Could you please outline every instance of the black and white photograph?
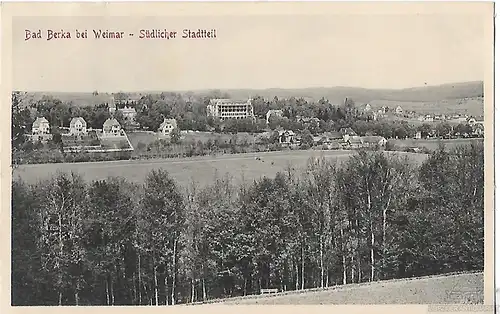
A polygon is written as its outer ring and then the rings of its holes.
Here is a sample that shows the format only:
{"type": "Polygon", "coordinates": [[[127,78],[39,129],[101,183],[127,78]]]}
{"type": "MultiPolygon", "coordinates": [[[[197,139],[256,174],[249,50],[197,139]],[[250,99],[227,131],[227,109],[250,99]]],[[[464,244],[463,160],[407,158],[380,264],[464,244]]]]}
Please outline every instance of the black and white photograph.
{"type": "Polygon", "coordinates": [[[192,4],[183,12],[181,3],[173,4],[167,19],[159,8],[128,17],[122,13],[141,4],[131,2],[114,16],[97,5],[79,16],[74,8],[50,12],[48,4],[38,3],[37,15],[23,16],[11,3],[10,166],[10,193],[10,260],[1,263],[10,269],[10,306],[140,306],[161,307],[216,304],[231,305],[355,305],[400,304],[493,306],[492,233],[493,229],[492,180],[493,82],[493,4],[485,3],[416,4],[413,12],[402,3],[379,4],[380,11],[369,12],[376,4],[334,4],[192,4]],[[191,13],[204,8],[215,14],[191,13]]]}

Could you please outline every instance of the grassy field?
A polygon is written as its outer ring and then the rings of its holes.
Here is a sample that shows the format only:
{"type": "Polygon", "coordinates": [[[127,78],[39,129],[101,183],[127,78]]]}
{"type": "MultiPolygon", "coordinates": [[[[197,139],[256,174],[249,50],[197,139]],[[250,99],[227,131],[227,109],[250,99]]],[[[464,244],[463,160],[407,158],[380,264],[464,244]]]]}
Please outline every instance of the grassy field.
{"type": "MultiPolygon", "coordinates": [[[[207,132],[182,132],[181,137],[182,141],[186,143],[195,142],[201,141],[202,143],[206,143],[210,140],[214,141],[219,139],[219,142],[228,143],[230,142],[234,135],[230,134],[222,134],[207,132]]],[[[142,131],[140,132],[128,132],[127,135],[133,146],[135,148],[141,143],[148,145],[158,139],[158,135],[153,132],[148,132],[142,131]]],[[[257,136],[249,133],[239,132],[236,137],[239,144],[245,142],[252,143],[257,136]]]]}
{"type": "Polygon", "coordinates": [[[388,100],[374,100],[369,102],[371,106],[377,108],[383,106],[387,106],[393,109],[399,106],[407,111],[414,111],[419,113],[436,114],[451,114],[460,113],[475,116],[484,116],[484,101],[483,97],[467,97],[469,98],[451,99],[447,99],[436,101],[410,101],[388,100]]]}
{"type": "Polygon", "coordinates": [[[443,276],[437,276],[361,284],[351,284],[314,291],[281,293],[276,295],[254,296],[226,299],[222,304],[237,305],[287,305],[352,304],[456,304],[479,304],[483,302],[484,296],[484,282],[483,273],[470,273],[466,274],[443,276]]]}
{"type": "MultiPolygon", "coordinates": [[[[49,178],[58,171],[68,172],[73,171],[80,173],[86,180],[104,179],[110,176],[122,176],[133,182],[142,183],[146,175],[152,170],[161,168],[168,171],[183,187],[195,180],[200,185],[210,184],[216,174],[220,176],[228,174],[237,182],[252,180],[264,176],[273,177],[278,171],[282,171],[289,165],[296,169],[305,167],[309,158],[313,156],[324,156],[328,159],[333,159],[341,162],[346,160],[354,153],[350,151],[298,151],[255,153],[228,155],[224,155],[216,157],[208,157],[178,158],[158,160],[140,160],[82,163],[42,164],[28,165],[22,165],[13,170],[13,178],[21,178],[28,183],[34,183],[41,179],[49,178]],[[255,158],[260,156],[261,160],[255,158]]],[[[406,154],[417,163],[421,163],[428,155],[418,154],[406,154]]]]}
{"type": "Polygon", "coordinates": [[[422,148],[426,148],[430,150],[435,150],[439,147],[440,143],[444,145],[446,149],[452,149],[458,146],[463,145],[469,145],[472,143],[484,143],[484,139],[478,138],[480,139],[448,139],[450,140],[442,139],[415,139],[399,140],[391,139],[387,142],[393,145],[397,148],[416,148],[414,147],[422,148]]]}
{"type": "Polygon", "coordinates": [[[135,150],[137,148],[139,143],[143,143],[143,144],[147,145],[157,140],[158,140],[158,136],[156,133],[152,132],[147,132],[144,131],[140,132],[127,132],[127,135],[131,143],[135,150]]]}

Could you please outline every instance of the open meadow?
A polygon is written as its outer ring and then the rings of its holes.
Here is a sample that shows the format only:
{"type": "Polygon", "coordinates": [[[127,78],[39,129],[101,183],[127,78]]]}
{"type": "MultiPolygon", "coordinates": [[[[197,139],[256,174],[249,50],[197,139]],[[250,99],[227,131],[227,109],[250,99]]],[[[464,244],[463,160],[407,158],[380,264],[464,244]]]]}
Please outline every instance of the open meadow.
{"type": "Polygon", "coordinates": [[[392,109],[394,109],[399,106],[407,111],[414,111],[421,114],[446,114],[446,115],[459,113],[479,117],[484,115],[484,97],[466,97],[468,98],[450,99],[445,99],[437,101],[411,101],[389,100],[373,100],[369,102],[371,106],[377,108],[383,106],[387,106],[392,109]]]}
{"type": "MultiPolygon", "coordinates": [[[[206,132],[187,132],[181,131],[181,138],[183,142],[188,143],[194,142],[195,143],[199,141],[205,144],[210,140],[213,141],[217,140],[221,143],[226,143],[227,145],[234,136],[238,142],[235,143],[240,144],[244,142],[251,143],[255,140],[258,135],[254,135],[249,133],[244,132],[240,132],[234,135],[230,134],[206,132]]],[[[141,142],[146,145],[150,144],[159,139],[157,133],[146,131],[136,131],[134,132],[128,132],[127,135],[133,147],[137,148],[141,142]]]]}
{"type": "Polygon", "coordinates": [[[341,304],[465,304],[479,304],[483,302],[484,288],[484,282],[483,273],[468,273],[455,275],[442,275],[420,278],[384,281],[361,284],[351,284],[313,291],[282,293],[274,295],[243,297],[224,300],[224,304],[235,305],[280,305],[291,304],[296,305],[341,304]]]}
{"type": "MultiPolygon", "coordinates": [[[[278,172],[290,166],[296,170],[305,167],[309,158],[323,156],[328,159],[333,159],[341,162],[346,160],[355,152],[342,150],[336,151],[319,151],[310,150],[306,151],[295,151],[237,154],[208,157],[177,158],[157,160],[143,160],[73,163],[21,165],[13,171],[13,179],[20,178],[29,183],[33,183],[50,177],[59,171],[68,172],[74,171],[80,173],[87,181],[104,179],[110,176],[121,176],[132,182],[142,183],[146,175],[153,169],[163,169],[169,172],[174,179],[182,186],[186,186],[194,180],[200,185],[205,185],[212,182],[216,174],[220,176],[228,174],[237,182],[253,180],[265,176],[272,177],[278,172]]],[[[406,156],[417,163],[423,162],[428,155],[409,153],[398,153],[406,156]]]]}
{"type": "Polygon", "coordinates": [[[465,145],[478,144],[484,144],[484,138],[478,138],[476,139],[389,139],[388,142],[398,149],[411,148],[424,148],[428,149],[432,151],[438,149],[440,144],[444,145],[445,149],[450,150],[456,147],[465,145]]]}

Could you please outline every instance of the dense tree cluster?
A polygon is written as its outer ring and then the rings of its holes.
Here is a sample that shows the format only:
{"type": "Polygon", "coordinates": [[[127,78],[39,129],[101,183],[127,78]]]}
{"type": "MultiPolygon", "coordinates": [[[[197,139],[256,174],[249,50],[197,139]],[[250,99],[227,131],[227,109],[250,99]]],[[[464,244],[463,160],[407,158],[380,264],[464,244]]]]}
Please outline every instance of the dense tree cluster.
{"type": "Polygon", "coordinates": [[[164,305],[259,293],[260,288],[292,290],[468,270],[482,270],[484,259],[483,243],[484,158],[482,146],[466,146],[449,152],[439,148],[420,167],[399,155],[372,151],[361,151],[343,164],[321,158],[311,159],[304,170],[286,169],[272,178],[262,178],[251,183],[236,185],[227,177],[216,177],[212,185],[201,187],[195,183],[182,188],[163,170],[154,170],[147,176],[143,185],[134,185],[119,177],[102,181],[84,182],[79,175],[61,173],[46,181],[31,185],[16,179],[12,184],[12,304],[17,305],[121,305],[125,304],[164,305]]]}
{"type": "MultiPolygon", "coordinates": [[[[87,127],[97,129],[102,128],[103,123],[109,118],[111,117],[108,107],[109,104],[106,103],[94,105],[81,106],[77,106],[70,103],[63,102],[58,99],[48,96],[44,96],[43,98],[32,105],[33,113],[34,116],[45,117],[49,122],[52,127],[69,127],[70,122],[73,117],[83,117],[87,123],[87,127]]],[[[29,128],[31,128],[31,123],[28,124],[29,128]]]]}

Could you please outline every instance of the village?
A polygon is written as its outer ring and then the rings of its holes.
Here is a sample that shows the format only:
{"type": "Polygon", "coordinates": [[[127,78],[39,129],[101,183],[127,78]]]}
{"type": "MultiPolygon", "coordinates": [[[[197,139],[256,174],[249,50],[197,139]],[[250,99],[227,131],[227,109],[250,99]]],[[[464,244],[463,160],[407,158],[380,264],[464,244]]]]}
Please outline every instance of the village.
{"type": "MultiPolygon", "coordinates": [[[[222,141],[225,145],[231,142],[231,134],[238,134],[254,144],[274,144],[273,148],[266,148],[266,150],[300,149],[345,150],[368,148],[385,150],[389,139],[402,140],[452,139],[461,138],[481,138],[484,134],[484,122],[481,117],[474,117],[464,114],[419,114],[414,111],[406,111],[400,106],[391,109],[387,106],[376,108],[368,104],[356,106],[356,115],[362,118],[365,126],[377,123],[403,123],[406,130],[402,132],[385,133],[390,136],[382,136],[381,131],[370,131],[370,127],[365,127],[366,131],[357,132],[351,127],[342,127],[337,130],[327,129],[321,126],[333,121],[323,121],[316,117],[297,116],[293,117],[293,122],[301,125],[302,129],[295,127],[295,129],[283,127],[282,119],[288,120],[283,109],[269,109],[264,116],[257,116],[254,112],[253,100],[249,99],[241,101],[217,98],[211,99],[206,106],[206,118],[218,121],[220,128],[211,127],[208,131],[181,129],[175,117],[162,116],[163,120],[157,130],[151,130],[137,122],[138,109],[143,114],[149,110],[147,105],[140,105],[139,98],[123,97],[113,97],[106,105],[109,115],[100,128],[91,128],[82,116],[73,116],[68,125],[53,127],[45,116],[38,116],[31,125],[31,132],[25,137],[34,144],[45,144],[55,141],[54,130],[59,134],[60,144],[64,153],[92,152],[96,153],[119,152],[130,152],[142,147],[144,143],[133,140],[139,133],[143,139],[147,137],[149,143],[157,142],[177,144],[185,140],[189,142],[208,142],[227,134],[222,141]],[[230,129],[227,124],[248,122],[255,125],[259,119],[265,121],[262,128],[251,134],[235,127],[230,129]]],[[[420,152],[420,147],[407,147],[408,151],[420,152]]],[[[346,98],[344,105],[350,100],[346,98]]]]}

